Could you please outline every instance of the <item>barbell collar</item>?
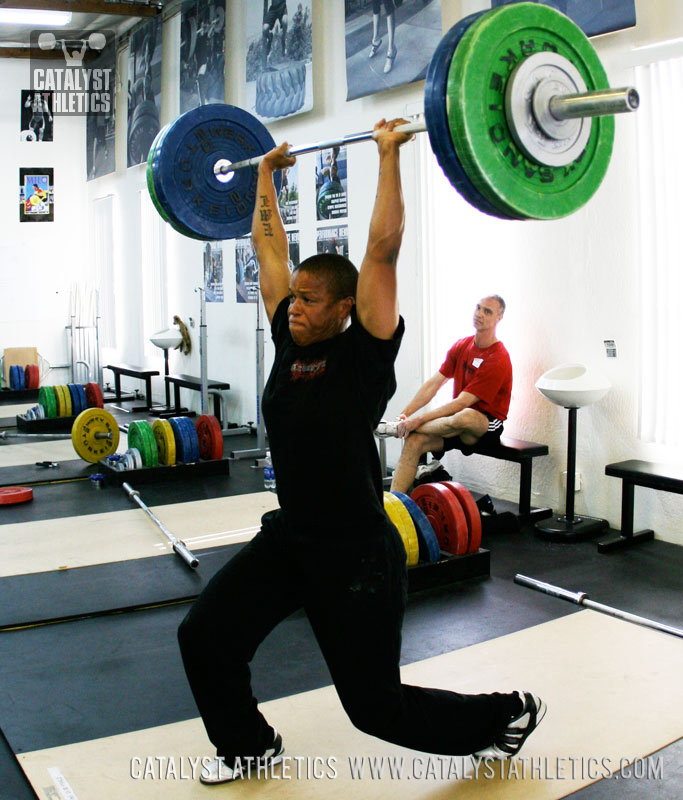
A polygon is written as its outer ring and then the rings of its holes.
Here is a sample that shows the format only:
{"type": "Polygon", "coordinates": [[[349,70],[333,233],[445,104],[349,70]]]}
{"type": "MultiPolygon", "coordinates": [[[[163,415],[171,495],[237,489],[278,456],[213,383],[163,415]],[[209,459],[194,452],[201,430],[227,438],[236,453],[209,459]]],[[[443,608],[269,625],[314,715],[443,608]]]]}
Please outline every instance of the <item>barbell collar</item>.
{"type": "Polygon", "coordinates": [[[601,90],[583,93],[553,96],[549,102],[549,110],[553,117],[560,121],[564,120],[600,116],[607,116],[622,113],[629,113],[638,110],[640,101],[638,91],[633,87],[626,87],[617,89],[601,90]]]}
{"type": "MultiPolygon", "coordinates": [[[[371,140],[375,131],[370,130],[348,135],[339,138],[302,145],[292,148],[287,152],[287,156],[297,156],[303,154],[325,150],[371,140]]],[[[245,168],[257,166],[264,160],[265,154],[230,164],[218,162],[214,169],[214,174],[225,174],[245,168]]],[[[395,131],[410,134],[428,131],[424,115],[420,115],[415,121],[396,126],[395,131]]]]}

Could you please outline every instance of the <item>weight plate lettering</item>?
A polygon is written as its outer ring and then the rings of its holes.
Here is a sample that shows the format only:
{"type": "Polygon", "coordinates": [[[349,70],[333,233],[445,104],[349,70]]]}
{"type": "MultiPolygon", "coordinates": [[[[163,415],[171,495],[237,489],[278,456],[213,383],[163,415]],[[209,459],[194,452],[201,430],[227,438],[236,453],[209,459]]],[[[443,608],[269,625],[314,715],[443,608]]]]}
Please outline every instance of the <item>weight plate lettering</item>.
{"type": "Polygon", "coordinates": [[[441,483],[452,492],[459,501],[466,518],[468,529],[468,545],[467,552],[477,552],[481,544],[482,528],[480,513],[475,501],[470,492],[460,483],[453,481],[445,481],[441,483]]]}
{"type": "Polygon", "coordinates": [[[518,3],[491,10],[475,21],[464,34],[455,52],[449,69],[447,110],[452,139],[463,167],[475,187],[492,203],[506,214],[537,219],[556,219],[572,213],[585,204],[597,190],[608,168],[614,137],[614,120],[612,115],[593,119],[590,137],[583,153],[570,164],[562,167],[541,166],[523,155],[512,136],[505,112],[505,94],[508,81],[518,63],[532,54],[548,50],[569,60],[579,72],[589,91],[608,88],[608,80],[598,57],[586,36],[569,18],[552,8],[534,3],[518,3]]]}
{"type": "Polygon", "coordinates": [[[469,537],[466,518],[458,500],[449,489],[439,483],[431,483],[418,486],[411,494],[411,499],[420,507],[427,517],[437,537],[441,550],[454,555],[464,555],[467,551],[469,537]]]}
{"type": "Polygon", "coordinates": [[[74,421],[72,428],[72,442],[76,451],[80,457],[89,462],[95,463],[117,451],[119,443],[120,433],[115,419],[111,413],[103,409],[93,407],[85,410],[78,415],[74,421]],[[111,434],[111,438],[97,438],[97,434],[111,434]]]}
{"type": "Polygon", "coordinates": [[[447,112],[447,87],[449,70],[453,55],[462,37],[471,24],[486,12],[479,12],[470,15],[457,22],[443,37],[436,48],[428,66],[425,83],[424,110],[430,144],[440,166],[451,184],[467,202],[476,208],[489,215],[505,219],[514,218],[502,212],[477,190],[463,169],[452,141],[447,112]]]}
{"type": "MultiPolygon", "coordinates": [[[[228,180],[219,180],[214,173],[214,165],[221,160],[235,162],[263,154],[276,146],[272,136],[256,118],[239,108],[221,104],[208,104],[187,112],[174,121],[155,147],[151,167],[153,184],[157,200],[171,217],[198,238],[213,240],[238,238],[250,232],[256,193],[257,170],[252,167],[221,177],[228,180]]],[[[274,174],[277,194],[281,181],[280,172],[274,174]]]]}
{"type": "Polygon", "coordinates": [[[220,460],[223,456],[224,443],[221,426],[216,417],[212,415],[201,415],[197,420],[195,424],[199,445],[199,454],[201,459],[206,460],[220,460]]]}
{"type": "Polygon", "coordinates": [[[419,547],[417,535],[414,524],[407,510],[400,500],[389,492],[384,492],[383,496],[385,512],[398,531],[405,547],[407,559],[407,566],[413,566],[417,564],[419,560],[419,547]]]}
{"type": "Polygon", "coordinates": [[[419,561],[432,562],[438,561],[440,557],[440,548],[438,540],[430,523],[423,511],[408,495],[395,491],[390,492],[401,501],[406,508],[413,521],[418,538],[419,550],[419,561]]]}

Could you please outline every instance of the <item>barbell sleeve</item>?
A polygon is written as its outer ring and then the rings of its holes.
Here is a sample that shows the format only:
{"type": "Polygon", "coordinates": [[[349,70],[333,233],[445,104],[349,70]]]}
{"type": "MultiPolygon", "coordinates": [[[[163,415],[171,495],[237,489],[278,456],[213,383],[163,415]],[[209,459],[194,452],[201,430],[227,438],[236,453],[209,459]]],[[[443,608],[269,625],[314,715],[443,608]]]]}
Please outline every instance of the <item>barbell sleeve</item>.
{"type": "Polygon", "coordinates": [[[585,592],[574,592],[517,573],[514,579],[515,583],[585,607],[590,609],[625,621],[672,635],[683,638],[683,630],[645,617],[640,616],[597,602],[590,600],[585,592]]]}
{"type": "Polygon", "coordinates": [[[139,492],[126,482],[123,482],[122,487],[128,495],[152,520],[160,529],[170,542],[174,551],[181,557],[190,568],[195,569],[199,566],[199,561],[183,542],[173,535],[154,514],[141,498],[139,492]]]}
{"type": "Polygon", "coordinates": [[[626,88],[600,90],[584,93],[552,96],[549,102],[549,110],[552,116],[558,120],[612,115],[620,113],[629,113],[637,110],[640,102],[639,94],[634,87],[625,87],[626,88]]]}

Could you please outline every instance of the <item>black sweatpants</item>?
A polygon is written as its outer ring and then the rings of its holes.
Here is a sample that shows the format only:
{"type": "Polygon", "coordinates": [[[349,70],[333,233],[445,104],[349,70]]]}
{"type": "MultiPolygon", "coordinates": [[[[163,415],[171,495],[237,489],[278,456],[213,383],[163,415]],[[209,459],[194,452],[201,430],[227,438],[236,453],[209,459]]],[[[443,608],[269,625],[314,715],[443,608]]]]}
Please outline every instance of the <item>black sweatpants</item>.
{"type": "Polygon", "coordinates": [[[234,758],[259,757],[272,743],[273,731],[259,711],[251,690],[249,665],[259,644],[278,623],[296,610],[304,607],[344,708],[355,726],[373,736],[408,748],[444,755],[466,755],[491,744],[496,735],[519,710],[520,702],[516,694],[467,695],[401,684],[399,670],[402,623],[406,599],[405,547],[392,523],[363,540],[314,541],[285,532],[277,511],[265,515],[259,534],[215,575],[180,624],[179,639],[186,672],[209,738],[229,766],[234,758]]]}

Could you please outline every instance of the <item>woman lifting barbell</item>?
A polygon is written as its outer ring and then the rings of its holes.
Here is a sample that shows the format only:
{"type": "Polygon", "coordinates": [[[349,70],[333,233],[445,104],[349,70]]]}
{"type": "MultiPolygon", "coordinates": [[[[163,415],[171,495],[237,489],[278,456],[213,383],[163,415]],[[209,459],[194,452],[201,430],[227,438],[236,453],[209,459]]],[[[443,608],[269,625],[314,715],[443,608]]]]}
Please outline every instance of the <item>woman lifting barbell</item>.
{"type": "Polygon", "coordinates": [[[285,144],[268,152],[259,168],[252,233],[261,268],[261,289],[275,344],[275,361],[263,396],[263,413],[268,431],[281,509],[264,515],[260,532],[208,584],[179,627],[179,638],[185,669],[209,737],[218,753],[199,778],[206,783],[221,783],[248,776],[250,766],[263,768],[282,759],[282,739],[261,714],[251,690],[249,664],[259,644],[277,624],[300,607],[306,611],[345,710],[358,729],[403,747],[441,754],[504,758],[515,754],[546,712],[544,703],[529,692],[468,695],[401,684],[399,666],[402,623],[406,600],[406,553],[399,534],[384,512],[380,467],[373,431],[396,387],[394,365],[405,326],[398,313],[396,265],[405,224],[398,148],[412,137],[383,120],[374,127],[380,165],[377,195],[360,274],[348,259],[331,253],[309,257],[289,276],[287,237],[278,212],[273,172],[296,163],[285,144]],[[330,454],[326,470],[310,470],[311,457],[318,452],[323,429],[330,454]]]}

